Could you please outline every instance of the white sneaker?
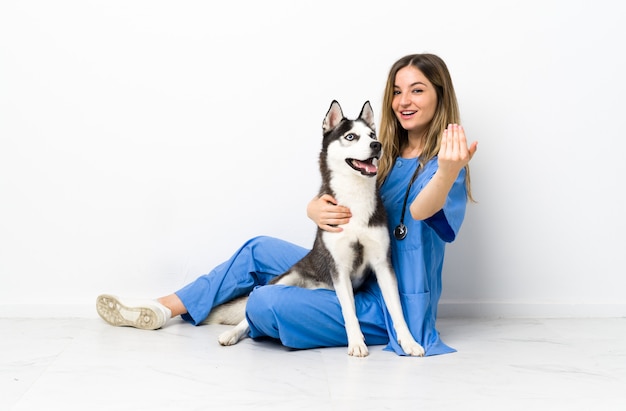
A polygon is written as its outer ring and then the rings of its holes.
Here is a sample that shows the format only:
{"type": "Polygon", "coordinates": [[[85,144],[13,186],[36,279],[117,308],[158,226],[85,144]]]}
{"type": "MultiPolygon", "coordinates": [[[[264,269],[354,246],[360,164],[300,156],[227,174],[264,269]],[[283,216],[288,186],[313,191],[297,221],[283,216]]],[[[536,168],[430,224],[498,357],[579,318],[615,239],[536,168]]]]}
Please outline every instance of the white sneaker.
{"type": "Polygon", "coordinates": [[[100,317],[108,323],[114,326],[129,326],[141,329],[154,330],[162,327],[171,317],[171,311],[166,307],[157,301],[153,300],[123,300],[116,296],[104,294],[97,297],[96,308],[100,317]]]}

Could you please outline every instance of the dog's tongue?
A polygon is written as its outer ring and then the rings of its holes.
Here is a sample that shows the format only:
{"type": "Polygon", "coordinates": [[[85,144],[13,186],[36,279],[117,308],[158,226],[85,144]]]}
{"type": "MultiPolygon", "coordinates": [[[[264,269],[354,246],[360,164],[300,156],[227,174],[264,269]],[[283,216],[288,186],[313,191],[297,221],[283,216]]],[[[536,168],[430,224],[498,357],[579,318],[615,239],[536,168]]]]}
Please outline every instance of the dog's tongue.
{"type": "Polygon", "coordinates": [[[377,166],[375,165],[370,161],[365,162],[363,161],[358,160],[354,160],[355,165],[359,168],[365,171],[366,173],[371,174],[375,174],[377,171],[377,166]]]}

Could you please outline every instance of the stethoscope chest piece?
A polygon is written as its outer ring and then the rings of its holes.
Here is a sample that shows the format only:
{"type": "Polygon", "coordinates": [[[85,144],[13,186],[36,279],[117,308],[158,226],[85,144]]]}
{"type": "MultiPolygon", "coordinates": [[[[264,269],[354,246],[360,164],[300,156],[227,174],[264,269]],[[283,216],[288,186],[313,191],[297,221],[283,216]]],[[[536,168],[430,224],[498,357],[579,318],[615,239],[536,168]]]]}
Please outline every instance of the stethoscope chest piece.
{"type": "Polygon", "coordinates": [[[407,188],[405,193],[400,221],[398,225],[394,230],[394,236],[398,241],[405,239],[408,233],[408,229],[404,223],[404,220],[407,203],[411,187],[417,176],[419,172],[421,166],[418,160],[417,166],[410,180],[407,188]]]}
{"type": "Polygon", "coordinates": [[[406,226],[401,222],[394,230],[394,237],[398,240],[403,240],[407,235],[408,230],[406,226]]]}

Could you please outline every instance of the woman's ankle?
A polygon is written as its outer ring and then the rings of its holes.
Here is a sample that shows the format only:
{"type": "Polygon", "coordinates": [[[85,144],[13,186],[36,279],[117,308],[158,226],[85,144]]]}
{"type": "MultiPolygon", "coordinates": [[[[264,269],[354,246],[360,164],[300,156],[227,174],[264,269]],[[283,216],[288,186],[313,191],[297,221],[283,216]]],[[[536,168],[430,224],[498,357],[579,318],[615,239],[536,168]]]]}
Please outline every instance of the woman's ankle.
{"type": "Polygon", "coordinates": [[[187,313],[187,309],[186,308],[180,299],[176,294],[169,294],[171,295],[164,296],[157,299],[158,302],[168,308],[171,312],[171,317],[175,317],[179,315],[187,313]]]}

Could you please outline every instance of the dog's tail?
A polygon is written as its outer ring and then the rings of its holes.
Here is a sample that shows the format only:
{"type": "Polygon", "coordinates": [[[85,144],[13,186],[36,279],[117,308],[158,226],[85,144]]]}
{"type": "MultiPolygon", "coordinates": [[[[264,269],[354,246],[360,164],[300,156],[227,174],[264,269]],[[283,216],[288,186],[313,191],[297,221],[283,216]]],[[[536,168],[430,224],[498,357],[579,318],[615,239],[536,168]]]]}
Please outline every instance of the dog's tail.
{"type": "Polygon", "coordinates": [[[245,319],[245,309],[248,297],[245,296],[234,299],[216,307],[211,311],[209,315],[201,324],[213,324],[236,325],[245,319]]]}

